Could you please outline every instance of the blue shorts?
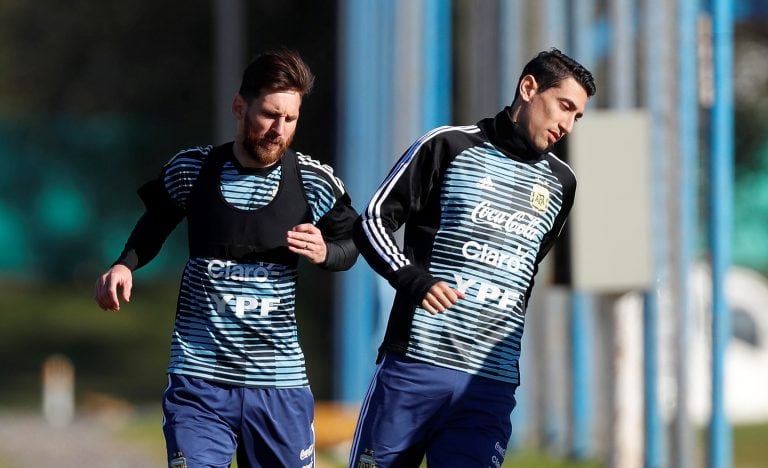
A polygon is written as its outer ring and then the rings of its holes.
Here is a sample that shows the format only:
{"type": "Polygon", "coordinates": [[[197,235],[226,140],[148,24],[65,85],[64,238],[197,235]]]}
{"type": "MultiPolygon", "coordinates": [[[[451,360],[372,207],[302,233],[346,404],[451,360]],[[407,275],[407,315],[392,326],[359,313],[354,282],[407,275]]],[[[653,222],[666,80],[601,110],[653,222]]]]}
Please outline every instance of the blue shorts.
{"type": "Polygon", "coordinates": [[[383,467],[419,467],[426,454],[428,466],[444,467],[501,466],[511,433],[510,415],[516,403],[514,396],[517,385],[494,380],[413,360],[400,355],[390,353],[384,356],[377,369],[361,409],[350,456],[350,467],[358,468],[383,467]]]}
{"type": "Polygon", "coordinates": [[[163,428],[170,467],[229,467],[236,452],[239,467],[314,467],[314,432],[313,428],[314,406],[313,397],[309,388],[252,388],[220,384],[202,379],[173,374],[169,374],[169,384],[163,399],[163,428]]]}

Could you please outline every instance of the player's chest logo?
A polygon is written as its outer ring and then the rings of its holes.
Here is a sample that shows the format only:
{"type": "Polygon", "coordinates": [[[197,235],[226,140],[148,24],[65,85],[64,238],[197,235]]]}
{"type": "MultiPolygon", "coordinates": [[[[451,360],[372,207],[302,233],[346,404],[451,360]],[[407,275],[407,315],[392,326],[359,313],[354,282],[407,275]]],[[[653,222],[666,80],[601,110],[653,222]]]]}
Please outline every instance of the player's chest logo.
{"type": "Polygon", "coordinates": [[[535,210],[540,213],[545,213],[549,205],[550,199],[550,193],[547,187],[542,185],[537,184],[533,184],[529,199],[531,207],[535,210]]]}

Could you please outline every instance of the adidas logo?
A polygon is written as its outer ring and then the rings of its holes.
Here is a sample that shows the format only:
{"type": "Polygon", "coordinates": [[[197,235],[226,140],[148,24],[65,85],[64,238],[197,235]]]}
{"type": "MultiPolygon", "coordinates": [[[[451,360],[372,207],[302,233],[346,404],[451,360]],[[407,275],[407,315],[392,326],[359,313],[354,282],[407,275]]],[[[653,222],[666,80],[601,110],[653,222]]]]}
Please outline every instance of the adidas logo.
{"type": "Polygon", "coordinates": [[[477,183],[477,187],[487,190],[493,191],[495,190],[494,185],[492,179],[488,176],[481,178],[477,183]]]}

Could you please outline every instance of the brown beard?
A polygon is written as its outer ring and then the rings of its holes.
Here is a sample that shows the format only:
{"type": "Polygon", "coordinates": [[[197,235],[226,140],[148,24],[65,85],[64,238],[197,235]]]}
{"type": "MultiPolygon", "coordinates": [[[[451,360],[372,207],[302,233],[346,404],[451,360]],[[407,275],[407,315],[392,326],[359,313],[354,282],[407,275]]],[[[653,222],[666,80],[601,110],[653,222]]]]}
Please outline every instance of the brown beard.
{"type": "Polygon", "coordinates": [[[245,122],[246,133],[242,145],[248,155],[261,166],[269,166],[275,163],[280,159],[292,142],[293,136],[286,140],[278,136],[273,135],[269,130],[264,136],[258,135],[253,129],[253,125],[247,113],[245,115],[245,122]]]}

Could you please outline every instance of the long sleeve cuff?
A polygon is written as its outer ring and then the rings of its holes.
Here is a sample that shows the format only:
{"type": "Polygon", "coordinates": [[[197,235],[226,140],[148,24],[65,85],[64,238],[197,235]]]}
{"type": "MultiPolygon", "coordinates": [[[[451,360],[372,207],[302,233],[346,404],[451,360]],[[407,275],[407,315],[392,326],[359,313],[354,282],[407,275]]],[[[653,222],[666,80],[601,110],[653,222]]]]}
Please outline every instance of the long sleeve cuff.
{"type": "Polygon", "coordinates": [[[358,256],[358,250],[351,238],[342,240],[326,242],[326,258],[324,262],[318,265],[322,268],[331,271],[340,271],[350,269],[354,264],[358,256]]]}
{"type": "Polygon", "coordinates": [[[135,250],[126,248],[121,254],[119,258],[111,266],[122,265],[128,268],[133,272],[141,266],[138,256],[135,250]]]}
{"type": "Polygon", "coordinates": [[[413,265],[409,265],[392,273],[389,279],[389,283],[400,293],[406,295],[412,303],[419,305],[422,301],[431,287],[439,281],[439,280],[423,270],[413,265]]]}

